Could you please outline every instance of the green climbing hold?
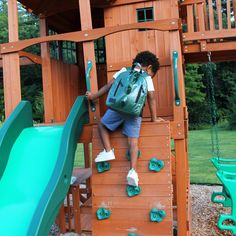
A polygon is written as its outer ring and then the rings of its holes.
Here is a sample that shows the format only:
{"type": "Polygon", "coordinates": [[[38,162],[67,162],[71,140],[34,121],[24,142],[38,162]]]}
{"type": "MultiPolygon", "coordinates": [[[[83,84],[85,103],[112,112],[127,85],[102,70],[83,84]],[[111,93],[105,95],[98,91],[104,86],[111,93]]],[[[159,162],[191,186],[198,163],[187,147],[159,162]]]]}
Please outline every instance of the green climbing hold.
{"type": "Polygon", "coordinates": [[[102,220],[107,219],[110,217],[111,213],[111,211],[107,209],[103,208],[99,208],[96,213],[97,217],[98,220],[102,220]]]}
{"type": "MultiPolygon", "coordinates": [[[[126,153],[127,160],[130,161],[131,159],[129,150],[127,150],[126,153]]],[[[140,158],[141,154],[140,150],[138,150],[138,158],[140,158]]]]}
{"type": "Polygon", "coordinates": [[[128,196],[131,197],[135,196],[141,193],[141,187],[137,186],[135,186],[127,185],[126,191],[128,196]]]}
{"type": "Polygon", "coordinates": [[[96,165],[96,166],[98,173],[100,173],[110,170],[111,164],[108,162],[98,162],[96,165]]]}
{"type": "Polygon", "coordinates": [[[157,208],[152,208],[151,212],[150,213],[150,221],[153,222],[158,222],[158,223],[162,221],[166,216],[166,215],[165,211],[156,209],[157,208]]]}
{"type": "Polygon", "coordinates": [[[129,233],[129,235],[127,236],[140,236],[137,234],[133,233],[129,233]]]}
{"type": "Polygon", "coordinates": [[[159,160],[155,158],[151,158],[149,164],[149,170],[156,172],[159,172],[164,166],[165,165],[163,161],[161,160],[159,160]]]}

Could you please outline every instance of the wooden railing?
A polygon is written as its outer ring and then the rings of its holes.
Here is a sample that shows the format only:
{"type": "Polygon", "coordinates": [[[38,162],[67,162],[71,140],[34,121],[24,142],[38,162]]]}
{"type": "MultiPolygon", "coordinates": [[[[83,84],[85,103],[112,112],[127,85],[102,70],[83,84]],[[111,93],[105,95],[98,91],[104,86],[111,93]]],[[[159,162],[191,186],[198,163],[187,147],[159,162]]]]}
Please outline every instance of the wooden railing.
{"type": "Polygon", "coordinates": [[[181,11],[183,27],[183,43],[191,42],[195,40],[206,40],[215,42],[217,41],[232,40],[236,40],[236,0],[183,0],[181,3],[181,11]]]}

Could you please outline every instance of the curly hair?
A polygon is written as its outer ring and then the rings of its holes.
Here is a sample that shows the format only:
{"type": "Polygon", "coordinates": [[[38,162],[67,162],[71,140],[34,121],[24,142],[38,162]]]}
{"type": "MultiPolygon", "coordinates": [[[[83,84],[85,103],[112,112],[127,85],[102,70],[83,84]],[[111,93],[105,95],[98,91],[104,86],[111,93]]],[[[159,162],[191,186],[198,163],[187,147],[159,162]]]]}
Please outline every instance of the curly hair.
{"type": "Polygon", "coordinates": [[[155,75],[158,70],[159,70],[160,66],[158,59],[156,56],[156,55],[149,51],[143,51],[139,53],[138,53],[134,59],[133,62],[133,66],[136,63],[140,63],[141,65],[145,67],[151,65],[152,67],[152,71],[155,75]]]}

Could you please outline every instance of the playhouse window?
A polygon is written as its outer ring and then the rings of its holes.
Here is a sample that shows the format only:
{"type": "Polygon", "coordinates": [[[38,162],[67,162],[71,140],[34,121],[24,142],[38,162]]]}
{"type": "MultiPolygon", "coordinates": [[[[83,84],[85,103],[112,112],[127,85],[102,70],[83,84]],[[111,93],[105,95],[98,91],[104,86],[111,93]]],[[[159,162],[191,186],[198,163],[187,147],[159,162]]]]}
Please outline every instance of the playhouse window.
{"type": "MultiPolygon", "coordinates": [[[[53,41],[49,43],[50,47],[50,52],[51,58],[58,60],[62,60],[64,63],[71,64],[77,64],[77,55],[76,44],[75,42],[67,41],[53,41]]],[[[55,35],[58,33],[50,29],[49,31],[49,35],[55,35]]]]}
{"type": "Polygon", "coordinates": [[[105,38],[103,37],[101,38],[100,38],[94,41],[95,55],[97,65],[98,64],[102,64],[106,63],[106,58],[105,43],[105,38]]]}
{"type": "MultiPolygon", "coordinates": [[[[153,21],[154,20],[153,7],[149,8],[143,8],[137,9],[137,20],[138,22],[142,22],[153,21]]],[[[146,29],[139,29],[139,31],[144,31],[148,29],[146,29]]]]}

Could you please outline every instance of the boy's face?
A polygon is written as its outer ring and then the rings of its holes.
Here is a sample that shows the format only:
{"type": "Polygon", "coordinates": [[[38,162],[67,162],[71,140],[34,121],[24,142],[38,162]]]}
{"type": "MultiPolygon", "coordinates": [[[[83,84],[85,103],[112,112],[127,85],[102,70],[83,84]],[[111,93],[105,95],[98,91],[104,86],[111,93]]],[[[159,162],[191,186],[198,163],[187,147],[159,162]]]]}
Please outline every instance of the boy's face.
{"type": "Polygon", "coordinates": [[[152,70],[152,66],[150,65],[148,66],[142,66],[142,70],[146,72],[148,72],[146,73],[152,77],[152,79],[155,75],[155,74],[152,70]]]}

